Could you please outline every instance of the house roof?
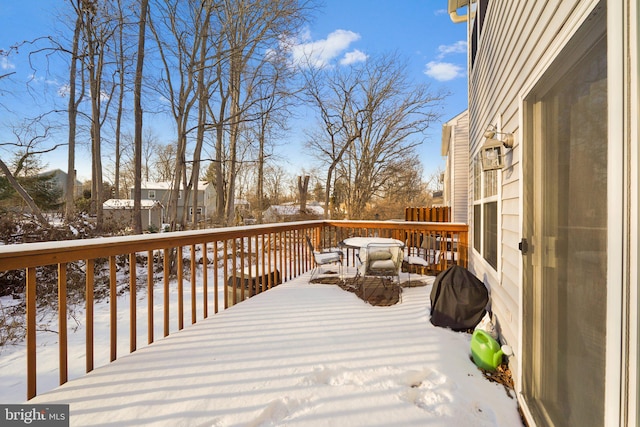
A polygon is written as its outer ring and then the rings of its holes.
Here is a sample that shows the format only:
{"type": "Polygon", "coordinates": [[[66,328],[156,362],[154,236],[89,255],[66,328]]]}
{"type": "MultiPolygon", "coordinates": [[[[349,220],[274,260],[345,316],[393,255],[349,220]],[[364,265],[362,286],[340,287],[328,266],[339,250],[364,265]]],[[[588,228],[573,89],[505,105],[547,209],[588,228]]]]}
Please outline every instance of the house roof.
{"type": "MultiPolygon", "coordinates": [[[[141,182],[141,188],[149,190],[149,189],[162,190],[171,190],[172,182],[167,181],[163,182],[141,182]]],[[[206,181],[198,181],[198,189],[203,189],[205,188],[210,184],[206,181]]],[[[131,189],[135,188],[132,185],[130,188],[131,189]]]]}
{"type": "MultiPolygon", "coordinates": [[[[66,179],[67,175],[68,174],[64,171],[58,168],[54,169],[39,173],[38,176],[47,176],[51,175],[63,177],[66,179]]],[[[82,186],[82,182],[76,178],[75,180],[75,184],[79,186],[82,186]]]]}
{"type": "MultiPolygon", "coordinates": [[[[300,214],[300,209],[299,205],[290,205],[273,205],[266,210],[273,212],[277,215],[282,216],[292,216],[300,214]]],[[[324,208],[317,204],[307,204],[306,209],[307,209],[307,213],[315,215],[324,215],[324,208]]]]}
{"type": "MultiPolygon", "coordinates": [[[[134,205],[134,199],[109,199],[103,203],[103,209],[133,209],[134,205]]],[[[162,207],[161,203],[157,201],[148,199],[141,199],[141,209],[149,209],[153,208],[157,206],[162,207]]]]}

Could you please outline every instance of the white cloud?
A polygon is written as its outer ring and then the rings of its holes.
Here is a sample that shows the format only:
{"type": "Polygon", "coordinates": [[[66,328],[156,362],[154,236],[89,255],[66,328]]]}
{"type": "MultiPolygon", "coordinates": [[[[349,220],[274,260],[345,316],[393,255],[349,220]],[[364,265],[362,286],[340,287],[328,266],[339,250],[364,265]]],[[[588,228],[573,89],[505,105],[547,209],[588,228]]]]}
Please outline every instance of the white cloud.
{"type": "Polygon", "coordinates": [[[364,62],[369,57],[365,53],[359,50],[355,49],[355,50],[346,53],[340,61],[340,65],[350,65],[359,62],[364,62]]]}
{"type": "Polygon", "coordinates": [[[437,9],[434,13],[434,15],[438,16],[440,15],[444,15],[448,14],[448,13],[447,9],[437,9]]]}
{"type": "Polygon", "coordinates": [[[4,70],[10,70],[15,69],[15,64],[11,63],[6,57],[0,57],[0,68],[4,70]]]}
{"type": "Polygon", "coordinates": [[[27,78],[29,82],[34,83],[40,83],[44,82],[44,77],[40,77],[32,73],[30,74],[29,74],[27,78]]]}
{"type": "MultiPolygon", "coordinates": [[[[349,48],[350,44],[360,39],[360,35],[354,32],[340,29],[334,31],[328,35],[326,39],[312,41],[308,30],[298,35],[298,40],[288,40],[284,42],[289,45],[288,49],[291,53],[293,62],[306,64],[310,66],[319,68],[329,65],[331,61],[340,56],[343,52],[349,48]]],[[[347,54],[345,60],[351,55],[347,54]]]]}
{"type": "Polygon", "coordinates": [[[70,92],[70,86],[69,84],[65,84],[58,87],[58,96],[65,98],[65,97],[69,96],[70,92]]]}
{"type": "Polygon", "coordinates": [[[36,75],[32,73],[28,75],[28,81],[31,83],[38,83],[52,86],[56,86],[60,87],[61,85],[57,80],[53,79],[46,79],[45,77],[36,75]]]}
{"type": "Polygon", "coordinates": [[[438,58],[440,59],[449,54],[466,53],[467,51],[467,42],[462,40],[449,45],[440,45],[438,48],[439,53],[438,58]]]}
{"type": "Polygon", "coordinates": [[[465,76],[463,68],[459,66],[452,63],[432,61],[426,64],[425,74],[439,81],[449,81],[459,77],[465,76]]]}

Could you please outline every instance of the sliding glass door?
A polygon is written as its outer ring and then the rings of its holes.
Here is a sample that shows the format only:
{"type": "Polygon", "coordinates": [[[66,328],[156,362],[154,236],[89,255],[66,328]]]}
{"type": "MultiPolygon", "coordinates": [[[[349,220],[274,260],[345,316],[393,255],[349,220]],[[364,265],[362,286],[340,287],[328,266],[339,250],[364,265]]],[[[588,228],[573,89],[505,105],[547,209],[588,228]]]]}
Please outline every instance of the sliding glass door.
{"type": "Polygon", "coordinates": [[[531,250],[525,256],[524,281],[523,390],[529,407],[539,425],[562,426],[598,426],[604,424],[607,258],[607,60],[604,7],[574,38],[528,98],[525,129],[530,142],[525,151],[524,235],[529,241],[531,250]]]}

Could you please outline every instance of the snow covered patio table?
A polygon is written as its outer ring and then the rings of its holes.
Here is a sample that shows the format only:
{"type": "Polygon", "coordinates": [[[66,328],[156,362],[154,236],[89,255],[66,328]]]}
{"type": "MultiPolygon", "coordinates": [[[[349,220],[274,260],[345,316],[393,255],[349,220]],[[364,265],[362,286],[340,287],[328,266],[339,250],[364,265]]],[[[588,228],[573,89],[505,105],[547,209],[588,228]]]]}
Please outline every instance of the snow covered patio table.
{"type": "Polygon", "coordinates": [[[521,426],[515,397],[510,397],[503,386],[488,381],[469,359],[470,335],[433,327],[429,321],[429,286],[405,288],[402,303],[387,307],[374,307],[333,285],[308,284],[308,275],[274,288],[114,362],[29,401],[34,404],[70,403],[71,425],[85,426],[176,425],[239,426],[521,426]]]}

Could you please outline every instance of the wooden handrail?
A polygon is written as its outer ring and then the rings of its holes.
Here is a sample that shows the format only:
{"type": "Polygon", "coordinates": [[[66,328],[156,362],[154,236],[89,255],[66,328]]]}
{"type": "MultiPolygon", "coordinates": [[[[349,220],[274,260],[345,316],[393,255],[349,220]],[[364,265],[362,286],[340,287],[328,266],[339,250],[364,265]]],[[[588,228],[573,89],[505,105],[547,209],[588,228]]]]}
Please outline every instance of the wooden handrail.
{"type": "MultiPolygon", "coordinates": [[[[136,314],[137,254],[147,254],[147,344],[154,343],[154,256],[162,254],[163,327],[165,336],[169,335],[172,314],[179,330],[184,327],[184,277],[189,273],[191,324],[198,322],[197,297],[202,294],[200,319],[209,317],[209,306],[213,303],[213,314],[219,311],[218,286],[226,286],[224,294],[224,308],[276,286],[275,279],[286,282],[310,270],[312,265],[305,239],[308,234],[317,247],[336,247],[346,237],[376,235],[396,238],[406,242],[406,251],[411,254],[427,236],[439,236],[442,251],[452,251],[450,259],[466,267],[468,247],[468,228],[467,224],[387,221],[342,221],[322,220],[143,235],[0,246],[0,272],[22,269],[25,273],[26,328],[27,400],[36,396],[36,326],[37,270],[45,266],[56,265],[58,270],[60,383],[67,382],[67,267],[73,263],[85,263],[86,337],[86,372],[94,370],[94,322],[93,313],[96,260],[107,260],[110,310],[110,361],[117,359],[118,333],[125,333],[117,326],[118,262],[128,261],[129,269],[128,283],[131,294],[129,309],[129,352],[135,352],[138,346],[136,325],[141,320],[136,314]],[[178,300],[177,313],[169,313],[169,296],[172,261],[176,267],[178,300]],[[196,291],[196,275],[201,272],[202,291],[199,295],[196,291]],[[191,260],[186,266],[183,259],[183,247],[188,247],[191,260]],[[199,246],[203,250],[202,264],[196,262],[196,251],[199,246]],[[209,298],[210,287],[208,282],[212,272],[213,301],[209,298]],[[456,241],[456,249],[445,246],[447,241],[456,241]],[[212,248],[212,260],[207,254],[207,248],[212,248]],[[245,283],[255,283],[255,286],[245,287],[245,283]]],[[[443,263],[437,267],[440,271],[448,266],[445,256],[443,263]]]]}

